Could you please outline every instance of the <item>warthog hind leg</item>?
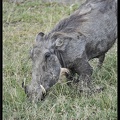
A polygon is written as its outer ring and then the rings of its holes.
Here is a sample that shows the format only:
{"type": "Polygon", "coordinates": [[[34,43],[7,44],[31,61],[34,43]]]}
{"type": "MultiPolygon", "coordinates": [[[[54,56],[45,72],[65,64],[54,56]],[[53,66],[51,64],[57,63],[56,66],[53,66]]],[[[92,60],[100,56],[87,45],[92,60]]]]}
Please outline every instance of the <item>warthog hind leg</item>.
{"type": "Polygon", "coordinates": [[[97,67],[100,69],[102,67],[104,59],[105,59],[105,54],[102,55],[98,58],[99,60],[97,67]]]}
{"type": "Polygon", "coordinates": [[[91,78],[92,72],[93,74],[93,69],[92,68],[88,62],[87,60],[79,60],[79,64],[77,64],[76,69],[77,74],[78,72],[79,78],[78,80],[80,81],[77,83],[77,89],[81,92],[85,93],[90,94],[98,92],[101,92],[103,89],[103,87],[98,87],[94,86],[94,85],[91,80],[93,80],[91,78]]]}

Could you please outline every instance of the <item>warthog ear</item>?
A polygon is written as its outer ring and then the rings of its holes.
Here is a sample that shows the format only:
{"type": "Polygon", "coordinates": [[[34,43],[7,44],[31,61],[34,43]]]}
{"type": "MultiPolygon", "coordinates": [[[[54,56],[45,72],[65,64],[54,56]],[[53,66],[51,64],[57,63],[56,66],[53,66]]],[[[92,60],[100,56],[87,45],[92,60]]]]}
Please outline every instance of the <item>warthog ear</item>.
{"type": "Polygon", "coordinates": [[[92,8],[92,6],[94,5],[90,4],[89,5],[80,10],[79,15],[84,15],[90,12],[91,12],[92,8]]]}
{"type": "Polygon", "coordinates": [[[35,42],[37,42],[41,41],[44,35],[43,31],[42,33],[41,31],[36,37],[35,42]]]}
{"type": "Polygon", "coordinates": [[[66,49],[66,45],[67,45],[69,40],[67,39],[61,38],[57,38],[55,42],[55,47],[56,45],[57,50],[64,51],[66,49]]]}
{"type": "Polygon", "coordinates": [[[62,39],[58,38],[55,42],[55,45],[58,47],[62,46],[64,44],[62,39]]]}

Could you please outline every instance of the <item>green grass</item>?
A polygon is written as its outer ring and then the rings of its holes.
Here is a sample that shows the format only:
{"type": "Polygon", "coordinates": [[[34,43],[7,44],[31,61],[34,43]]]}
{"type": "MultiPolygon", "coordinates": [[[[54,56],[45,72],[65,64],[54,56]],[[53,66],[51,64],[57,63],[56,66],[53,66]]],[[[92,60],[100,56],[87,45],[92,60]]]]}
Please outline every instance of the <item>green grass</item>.
{"type": "MultiPolygon", "coordinates": [[[[95,69],[93,75],[93,81],[97,86],[102,84],[105,86],[105,90],[99,94],[95,94],[91,96],[80,95],[78,91],[74,88],[67,86],[66,82],[56,84],[49,92],[45,100],[36,104],[30,103],[27,99],[24,91],[21,86],[23,80],[26,79],[27,83],[31,81],[31,60],[29,60],[29,51],[33,45],[36,34],[41,31],[46,33],[50,31],[57,22],[61,19],[67,16],[71,13],[76,9],[77,9],[78,5],[69,6],[55,3],[51,4],[44,4],[39,0],[35,0],[30,2],[26,1],[18,5],[13,3],[3,2],[3,120],[117,120],[117,51],[117,45],[115,44],[111,50],[107,53],[105,61],[101,70],[98,71],[95,69]]],[[[95,68],[97,59],[90,62],[94,68],[95,68]]]]}

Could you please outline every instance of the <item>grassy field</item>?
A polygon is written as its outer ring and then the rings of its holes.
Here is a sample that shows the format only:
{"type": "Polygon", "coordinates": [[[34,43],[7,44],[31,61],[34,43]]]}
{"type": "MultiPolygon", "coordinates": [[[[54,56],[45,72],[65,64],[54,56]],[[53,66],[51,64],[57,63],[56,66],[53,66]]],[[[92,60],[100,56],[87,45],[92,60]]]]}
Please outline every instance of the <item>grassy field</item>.
{"type": "MultiPolygon", "coordinates": [[[[87,96],[83,94],[82,95],[75,89],[68,86],[65,82],[56,84],[49,92],[45,100],[36,104],[30,103],[27,99],[24,91],[21,86],[23,80],[27,80],[27,83],[31,81],[31,60],[27,58],[29,58],[29,50],[32,48],[36,34],[42,31],[46,33],[51,30],[54,25],[61,19],[67,16],[71,13],[76,9],[77,9],[78,5],[71,5],[73,6],[57,4],[56,3],[52,4],[44,4],[39,1],[41,0],[34,0],[30,2],[26,0],[26,2],[19,4],[9,3],[4,1],[3,4],[3,120],[117,120],[117,44],[115,44],[111,50],[107,53],[105,61],[101,70],[98,71],[94,69],[93,77],[93,82],[97,85],[101,85],[101,84],[105,86],[105,90],[99,94],[95,94],[91,96],[87,96]]],[[[97,61],[98,60],[94,60],[90,62],[94,68],[95,68],[97,61]]]]}

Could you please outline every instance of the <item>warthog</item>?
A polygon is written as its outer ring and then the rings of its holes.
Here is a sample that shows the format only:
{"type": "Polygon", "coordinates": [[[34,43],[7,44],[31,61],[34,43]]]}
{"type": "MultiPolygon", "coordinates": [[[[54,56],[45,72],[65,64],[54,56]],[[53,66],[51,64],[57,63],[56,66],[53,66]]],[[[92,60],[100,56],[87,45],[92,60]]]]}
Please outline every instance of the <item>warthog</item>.
{"type": "Polygon", "coordinates": [[[31,85],[25,86],[24,85],[25,91],[30,99],[36,101],[41,100],[49,89],[51,87],[58,81],[60,75],[60,71],[65,69],[60,69],[62,68],[66,68],[70,70],[70,73],[77,73],[79,76],[78,84],[82,79],[84,81],[83,82],[89,86],[90,80],[91,82],[91,77],[93,70],[88,61],[94,58],[98,58],[99,60],[98,66],[101,67],[105,57],[106,52],[113,46],[117,37],[117,10],[116,1],[114,0],[88,0],[80,6],[81,7],[68,17],[60,21],[48,34],[43,34],[45,33],[41,32],[36,36],[36,41],[35,45],[31,51],[31,57],[33,62],[32,77],[31,85]]]}

